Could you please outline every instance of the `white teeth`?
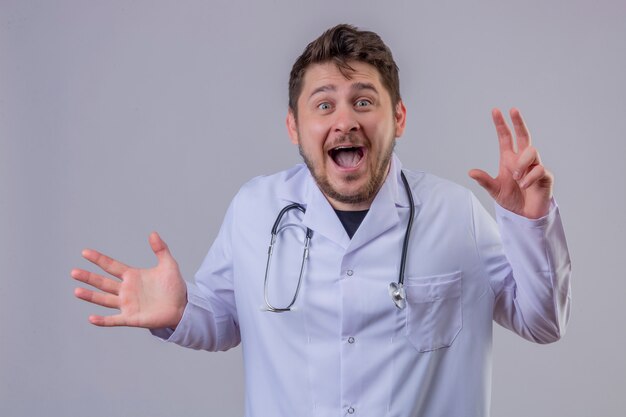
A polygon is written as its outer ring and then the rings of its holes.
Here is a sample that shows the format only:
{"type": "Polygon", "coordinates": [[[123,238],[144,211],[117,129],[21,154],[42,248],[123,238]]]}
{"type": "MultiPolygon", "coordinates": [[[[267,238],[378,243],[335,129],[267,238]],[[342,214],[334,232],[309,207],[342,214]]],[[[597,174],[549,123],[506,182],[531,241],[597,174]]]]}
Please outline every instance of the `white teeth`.
{"type": "Polygon", "coordinates": [[[341,145],[343,146],[338,146],[334,148],[331,149],[331,152],[334,152],[349,149],[359,149],[362,147],[355,145],[341,145]]]}

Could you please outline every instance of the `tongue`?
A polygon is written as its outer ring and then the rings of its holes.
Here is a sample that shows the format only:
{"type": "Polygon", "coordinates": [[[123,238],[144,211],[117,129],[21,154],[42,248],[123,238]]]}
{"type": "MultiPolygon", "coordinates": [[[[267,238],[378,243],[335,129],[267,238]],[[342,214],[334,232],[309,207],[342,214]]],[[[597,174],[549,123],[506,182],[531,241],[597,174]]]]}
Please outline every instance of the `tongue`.
{"type": "Polygon", "coordinates": [[[344,149],[336,151],[334,159],[335,161],[341,168],[349,168],[354,167],[358,164],[361,159],[361,152],[357,149],[344,149]]]}

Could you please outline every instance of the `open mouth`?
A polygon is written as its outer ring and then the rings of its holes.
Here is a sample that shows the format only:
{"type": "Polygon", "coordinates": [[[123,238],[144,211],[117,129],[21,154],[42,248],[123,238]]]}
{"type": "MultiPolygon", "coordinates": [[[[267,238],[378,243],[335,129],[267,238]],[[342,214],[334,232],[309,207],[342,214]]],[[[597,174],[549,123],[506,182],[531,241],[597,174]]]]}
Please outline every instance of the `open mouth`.
{"type": "Polygon", "coordinates": [[[355,146],[340,146],[330,150],[328,154],[337,165],[342,168],[353,168],[357,166],[363,158],[365,152],[363,147],[355,146]]]}

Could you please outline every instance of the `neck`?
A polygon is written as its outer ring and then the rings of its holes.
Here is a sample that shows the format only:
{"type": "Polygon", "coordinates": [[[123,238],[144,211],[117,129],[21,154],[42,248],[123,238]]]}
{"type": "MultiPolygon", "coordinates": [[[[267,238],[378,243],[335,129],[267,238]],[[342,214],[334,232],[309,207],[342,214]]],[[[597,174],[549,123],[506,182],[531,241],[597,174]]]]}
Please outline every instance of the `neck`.
{"type": "Polygon", "coordinates": [[[346,203],[335,200],[327,196],[326,197],[329,202],[333,208],[333,209],[341,211],[361,211],[368,210],[372,204],[375,194],[370,200],[356,203],[346,203]]]}

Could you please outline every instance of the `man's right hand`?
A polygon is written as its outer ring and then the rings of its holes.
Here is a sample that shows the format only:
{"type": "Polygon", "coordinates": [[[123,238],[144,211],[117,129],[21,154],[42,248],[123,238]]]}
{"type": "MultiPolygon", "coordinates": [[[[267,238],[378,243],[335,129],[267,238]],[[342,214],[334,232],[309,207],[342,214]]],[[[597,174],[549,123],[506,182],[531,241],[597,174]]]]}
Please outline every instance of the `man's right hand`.
{"type": "Polygon", "coordinates": [[[108,316],[91,315],[88,320],[96,326],[131,326],[151,329],[164,328],[175,328],[180,321],[187,303],[186,285],[180,273],[178,265],[165,243],[155,231],[149,236],[149,243],[158,260],[157,266],[149,269],[140,269],[127,266],[94,250],[86,249],[82,251],[82,256],[121,281],[80,269],[72,269],[71,274],[72,278],[101,290],[95,291],[83,288],[76,288],[74,293],[77,298],[99,305],[120,310],[119,314],[108,316]]]}

